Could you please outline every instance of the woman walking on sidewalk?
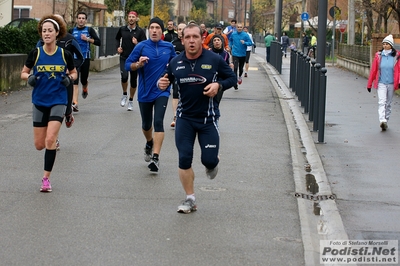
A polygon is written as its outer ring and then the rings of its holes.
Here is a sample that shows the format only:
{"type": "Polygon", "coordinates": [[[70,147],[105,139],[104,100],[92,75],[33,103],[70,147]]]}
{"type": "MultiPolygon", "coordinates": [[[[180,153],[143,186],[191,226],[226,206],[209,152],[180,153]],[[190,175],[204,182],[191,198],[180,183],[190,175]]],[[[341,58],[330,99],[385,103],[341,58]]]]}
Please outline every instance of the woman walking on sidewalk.
{"type": "Polygon", "coordinates": [[[374,88],[377,89],[378,97],[378,110],[380,126],[383,132],[387,130],[388,126],[387,124],[391,113],[391,105],[394,93],[394,91],[398,89],[399,85],[400,71],[400,62],[399,64],[400,53],[394,49],[393,35],[389,35],[382,40],[383,49],[375,54],[368,81],[367,88],[368,92],[371,92],[371,88],[374,84],[374,88]]]}

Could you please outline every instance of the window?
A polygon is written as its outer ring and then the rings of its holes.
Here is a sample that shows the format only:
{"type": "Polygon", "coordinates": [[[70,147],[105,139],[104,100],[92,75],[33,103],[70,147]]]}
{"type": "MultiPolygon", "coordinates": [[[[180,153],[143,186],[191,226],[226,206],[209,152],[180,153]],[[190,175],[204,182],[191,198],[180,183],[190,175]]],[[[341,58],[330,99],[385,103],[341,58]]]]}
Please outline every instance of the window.
{"type": "Polygon", "coordinates": [[[14,6],[13,12],[13,16],[12,19],[22,18],[26,18],[30,17],[30,12],[32,8],[32,6],[14,6]]]}

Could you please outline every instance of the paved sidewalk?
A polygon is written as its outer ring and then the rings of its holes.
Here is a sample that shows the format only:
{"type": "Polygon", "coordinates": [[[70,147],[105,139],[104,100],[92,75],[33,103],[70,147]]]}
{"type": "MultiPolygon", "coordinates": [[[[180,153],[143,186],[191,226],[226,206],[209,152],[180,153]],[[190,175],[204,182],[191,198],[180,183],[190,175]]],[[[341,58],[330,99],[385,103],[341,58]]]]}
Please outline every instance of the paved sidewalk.
{"type": "MultiPolygon", "coordinates": [[[[327,73],[327,86],[325,126],[325,143],[315,145],[323,164],[323,169],[329,182],[329,187],[337,197],[336,202],[345,231],[349,239],[358,240],[400,240],[400,185],[399,178],[400,166],[399,162],[400,140],[400,100],[398,95],[394,96],[392,112],[389,124],[389,128],[386,132],[382,132],[379,126],[378,115],[378,107],[376,89],[369,94],[366,89],[367,79],[347,70],[334,66],[330,63],[326,63],[327,73]]],[[[290,58],[283,58],[283,65],[281,78],[287,89],[289,82],[290,58]]],[[[308,114],[302,114],[308,125],[308,129],[312,131],[312,123],[308,122],[308,114]]],[[[318,137],[317,132],[311,132],[313,140],[317,144],[318,137]]],[[[328,232],[327,239],[338,240],[330,237],[328,232]]]]}

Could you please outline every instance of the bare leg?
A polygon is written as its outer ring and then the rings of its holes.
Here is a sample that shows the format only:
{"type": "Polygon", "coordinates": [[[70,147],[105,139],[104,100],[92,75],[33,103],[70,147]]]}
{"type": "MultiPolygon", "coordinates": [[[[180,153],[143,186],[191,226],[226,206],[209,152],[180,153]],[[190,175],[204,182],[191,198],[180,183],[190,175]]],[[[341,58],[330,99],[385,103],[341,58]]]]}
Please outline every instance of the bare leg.
{"type": "Polygon", "coordinates": [[[154,138],[153,153],[158,154],[160,154],[161,149],[164,137],[164,132],[155,132],[154,134],[154,138]]]}
{"type": "Polygon", "coordinates": [[[130,98],[129,96],[130,100],[132,98],[133,100],[136,90],[136,88],[130,87],[130,98]]]}
{"type": "Polygon", "coordinates": [[[151,141],[153,138],[153,127],[150,128],[150,129],[146,131],[142,129],[142,131],[145,137],[147,142],[151,141]]]}
{"type": "Polygon", "coordinates": [[[126,93],[127,91],[127,87],[128,83],[126,82],[121,82],[123,93],[126,93]]]}
{"type": "Polygon", "coordinates": [[[179,167],[179,175],[182,186],[186,193],[186,195],[190,195],[194,194],[194,173],[192,168],[186,169],[180,169],[179,167]]]}
{"type": "MultiPolygon", "coordinates": [[[[34,143],[37,150],[41,150],[45,148],[49,150],[55,150],[56,148],[56,142],[59,132],[61,125],[61,123],[57,121],[51,121],[48,123],[48,127],[34,127],[34,143]]],[[[44,176],[50,178],[50,176],[51,172],[47,171],[44,171],[44,176]]]]}
{"type": "Polygon", "coordinates": [[[76,105],[78,105],[78,99],[79,89],[79,85],[74,85],[73,88],[73,103],[76,105]]]}

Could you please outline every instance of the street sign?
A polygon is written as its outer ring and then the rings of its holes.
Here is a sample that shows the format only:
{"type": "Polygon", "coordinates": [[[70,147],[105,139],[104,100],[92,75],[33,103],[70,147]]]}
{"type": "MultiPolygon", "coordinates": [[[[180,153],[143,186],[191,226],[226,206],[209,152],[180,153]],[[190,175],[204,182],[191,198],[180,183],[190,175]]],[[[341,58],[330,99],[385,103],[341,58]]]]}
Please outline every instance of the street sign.
{"type": "Polygon", "coordinates": [[[345,24],[340,24],[340,27],[339,28],[341,33],[344,33],[346,31],[347,25],[345,24]]]}
{"type": "Polygon", "coordinates": [[[332,6],[329,10],[329,15],[334,19],[335,17],[336,12],[339,16],[341,13],[340,7],[339,9],[337,6],[332,6]]]}
{"type": "Polygon", "coordinates": [[[301,15],[301,20],[303,21],[307,21],[309,18],[309,14],[307,12],[303,12],[301,15]]]}

